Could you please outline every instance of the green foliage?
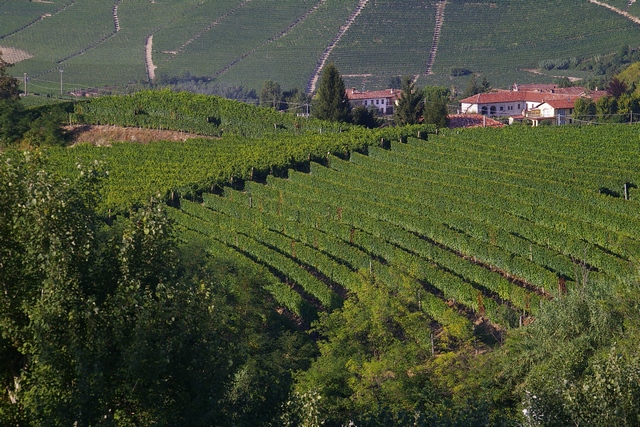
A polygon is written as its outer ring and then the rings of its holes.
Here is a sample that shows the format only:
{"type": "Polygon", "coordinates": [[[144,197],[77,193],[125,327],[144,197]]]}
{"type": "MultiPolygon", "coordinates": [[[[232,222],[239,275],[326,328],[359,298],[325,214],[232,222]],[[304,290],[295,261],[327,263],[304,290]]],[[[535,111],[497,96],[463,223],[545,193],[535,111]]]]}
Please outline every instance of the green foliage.
{"type": "Polygon", "coordinates": [[[422,92],[415,89],[415,84],[411,77],[412,76],[404,76],[402,82],[402,93],[397,102],[397,105],[394,109],[394,121],[399,125],[412,125],[418,123],[424,107],[423,102],[423,96],[422,92]]]}
{"type": "Polygon", "coordinates": [[[587,282],[583,287],[570,292],[567,296],[545,306],[533,324],[514,333],[508,338],[502,363],[503,369],[500,380],[505,382],[505,389],[515,391],[523,406],[524,421],[532,425],[556,426],[565,425],[633,425],[637,423],[640,392],[637,386],[640,365],[637,356],[637,341],[635,335],[638,323],[637,304],[632,295],[637,293],[637,288],[622,287],[609,285],[599,286],[587,282]],[[624,297],[619,291],[627,292],[624,297]]]}
{"type": "Polygon", "coordinates": [[[460,67],[452,67],[450,71],[450,75],[454,77],[464,76],[467,75],[472,74],[472,71],[468,69],[460,67]]]}
{"type": "Polygon", "coordinates": [[[81,167],[75,181],[60,180],[45,172],[40,161],[15,155],[3,158],[0,181],[8,190],[0,206],[0,256],[0,283],[4,290],[0,298],[1,366],[0,422],[30,425],[108,424],[115,425],[255,425],[277,419],[288,392],[292,371],[302,368],[313,352],[307,341],[278,316],[261,289],[259,278],[238,270],[235,261],[206,256],[206,245],[192,240],[187,247],[179,248],[161,205],[153,203],[116,220],[114,226],[104,226],[94,211],[98,194],[96,190],[103,175],[96,168],[81,167]]]}
{"type": "Polygon", "coordinates": [[[14,77],[8,74],[7,70],[11,65],[3,60],[1,52],[0,53],[0,101],[9,100],[18,100],[20,92],[18,86],[18,80],[14,77]]]}
{"type": "Polygon", "coordinates": [[[279,111],[282,98],[282,91],[280,86],[277,82],[269,81],[265,81],[262,86],[260,94],[260,105],[270,107],[279,111]]]}
{"type": "Polygon", "coordinates": [[[593,120],[596,114],[596,103],[591,99],[582,97],[577,99],[574,105],[574,118],[578,120],[588,121],[593,120]]]}
{"type": "Polygon", "coordinates": [[[431,354],[429,335],[429,330],[424,327],[426,320],[420,313],[406,312],[405,298],[413,298],[412,292],[401,285],[391,288],[372,279],[364,279],[360,286],[354,289],[342,308],[322,317],[316,326],[316,331],[325,338],[318,343],[321,355],[298,381],[302,392],[318,391],[322,397],[320,403],[323,413],[330,418],[328,425],[335,425],[346,422],[354,415],[356,425],[386,425],[390,422],[397,424],[416,412],[429,411],[429,397],[433,392],[425,365],[431,354]],[[414,396],[410,393],[410,389],[420,389],[420,393],[414,396]]]}
{"type": "Polygon", "coordinates": [[[381,126],[382,120],[378,116],[376,108],[368,108],[364,106],[356,106],[352,111],[352,117],[351,122],[356,125],[362,126],[368,128],[375,128],[381,126]]]}
{"type": "Polygon", "coordinates": [[[312,106],[312,112],[313,116],[321,120],[337,122],[349,122],[351,118],[351,107],[346,94],[344,82],[338,70],[334,64],[330,63],[324,68],[312,106]]]}

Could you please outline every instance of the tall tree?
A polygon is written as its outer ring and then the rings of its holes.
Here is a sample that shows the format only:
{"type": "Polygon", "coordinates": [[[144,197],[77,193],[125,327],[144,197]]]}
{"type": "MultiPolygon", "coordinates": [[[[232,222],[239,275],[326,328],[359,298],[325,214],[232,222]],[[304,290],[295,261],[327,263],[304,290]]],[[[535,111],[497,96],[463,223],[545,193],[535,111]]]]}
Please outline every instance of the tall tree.
{"type": "Polygon", "coordinates": [[[19,99],[19,95],[18,82],[16,78],[7,74],[7,68],[13,65],[4,61],[0,52],[0,100],[4,100],[8,99],[17,100],[19,99]]]}
{"type": "Polygon", "coordinates": [[[18,82],[16,78],[7,74],[7,68],[12,65],[3,60],[0,53],[0,147],[9,145],[18,139],[24,130],[24,125],[20,123],[22,112],[22,106],[19,101],[19,97],[18,82]]]}
{"type": "Polygon", "coordinates": [[[313,101],[312,108],[312,115],[319,119],[340,122],[349,122],[351,118],[351,107],[346,94],[344,82],[338,70],[334,64],[330,62],[323,71],[316,95],[313,101]]]}
{"type": "Polygon", "coordinates": [[[415,89],[415,84],[410,76],[404,76],[402,83],[402,92],[394,112],[394,119],[397,124],[401,125],[414,124],[418,123],[422,115],[423,107],[423,96],[422,92],[415,89]]]}
{"type": "Polygon", "coordinates": [[[263,83],[260,95],[260,105],[263,106],[271,107],[275,109],[280,109],[280,105],[282,100],[282,91],[280,85],[276,82],[268,80],[263,83]]]}
{"type": "Polygon", "coordinates": [[[445,128],[449,125],[447,103],[450,98],[450,91],[448,88],[435,86],[428,86],[423,89],[424,97],[424,121],[428,124],[434,124],[439,128],[445,128]]]}
{"type": "Polygon", "coordinates": [[[592,99],[582,97],[577,99],[574,105],[574,118],[578,120],[593,120],[596,113],[596,106],[592,99]]]}

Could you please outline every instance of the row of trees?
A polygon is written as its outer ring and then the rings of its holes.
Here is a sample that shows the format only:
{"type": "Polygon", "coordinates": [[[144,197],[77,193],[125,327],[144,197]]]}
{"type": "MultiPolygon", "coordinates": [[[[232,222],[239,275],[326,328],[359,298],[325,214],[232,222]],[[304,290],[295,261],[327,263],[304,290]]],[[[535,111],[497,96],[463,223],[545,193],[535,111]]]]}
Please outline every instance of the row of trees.
{"type": "MultiPolygon", "coordinates": [[[[317,118],[330,121],[349,122],[370,127],[380,126],[383,122],[378,119],[376,110],[361,106],[352,108],[346,94],[344,82],[338,70],[334,64],[329,64],[323,71],[316,95],[312,104],[312,114],[317,118]]],[[[394,109],[393,121],[397,125],[408,125],[420,123],[434,124],[438,127],[447,127],[447,103],[450,94],[447,89],[438,87],[429,87],[419,90],[415,88],[415,83],[409,75],[401,79],[401,95],[394,109]]]]}

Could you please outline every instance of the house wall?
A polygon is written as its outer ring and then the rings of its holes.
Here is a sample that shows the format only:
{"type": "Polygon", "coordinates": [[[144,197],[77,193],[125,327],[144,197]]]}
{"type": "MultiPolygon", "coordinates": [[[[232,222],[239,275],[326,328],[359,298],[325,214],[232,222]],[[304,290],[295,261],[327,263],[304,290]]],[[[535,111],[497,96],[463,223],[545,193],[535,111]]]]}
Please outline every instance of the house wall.
{"type": "Polygon", "coordinates": [[[491,116],[507,116],[520,115],[526,107],[526,103],[522,101],[518,102],[492,103],[476,105],[478,104],[461,104],[462,113],[476,113],[491,116]]]}

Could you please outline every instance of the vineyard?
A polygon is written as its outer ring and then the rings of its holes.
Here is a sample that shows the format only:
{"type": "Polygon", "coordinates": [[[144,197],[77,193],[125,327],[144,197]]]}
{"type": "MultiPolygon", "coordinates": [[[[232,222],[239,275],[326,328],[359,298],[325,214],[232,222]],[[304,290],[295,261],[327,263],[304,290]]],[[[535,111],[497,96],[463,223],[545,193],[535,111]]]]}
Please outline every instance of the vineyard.
{"type": "MultiPolygon", "coordinates": [[[[593,2],[557,1],[545,0],[539,3],[535,17],[517,1],[456,1],[447,3],[439,20],[438,49],[433,58],[432,74],[424,76],[436,29],[437,2],[407,1],[401,5],[388,0],[361,3],[355,0],[280,1],[275,8],[271,0],[179,1],[175,2],[75,0],[57,0],[45,2],[0,1],[0,47],[19,49],[33,56],[15,64],[10,72],[21,79],[26,72],[31,81],[31,93],[59,93],[61,84],[63,96],[77,90],[121,90],[124,85],[148,82],[146,41],[152,39],[149,49],[152,62],[157,66],[155,76],[195,76],[224,85],[243,86],[259,90],[265,80],[278,81],[284,89],[305,88],[327,52],[326,62],[334,62],[344,75],[348,86],[369,89],[382,89],[397,75],[419,76],[418,85],[433,84],[465,88],[467,77],[450,76],[452,68],[464,68],[487,77],[494,87],[506,87],[514,82],[549,81],[554,76],[528,73],[544,60],[591,58],[616,52],[622,46],[636,47],[639,28],[630,18],[593,2]],[[361,7],[353,20],[351,15],[361,7]]],[[[607,4],[638,17],[638,2],[611,0],[607,4]]],[[[572,71],[571,77],[592,77],[589,72],[572,71]]]]}
{"type": "Polygon", "coordinates": [[[306,325],[321,311],[333,311],[364,280],[374,280],[390,289],[410,289],[402,304],[422,312],[455,337],[464,338],[474,333],[474,325],[483,324],[502,330],[527,323],[544,304],[588,283],[618,283],[627,280],[640,255],[637,153],[639,146],[636,126],[515,128],[439,131],[423,126],[371,130],[302,118],[215,97],[167,92],[141,92],[127,97],[104,97],[76,104],[69,121],[187,131],[216,138],[143,144],[117,143],[107,148],[87,145],[48,149],[48,158],[63,175],[72,176],[77,165],[99,161],[110,174],[103,187],[102,212],[113,216],[157,196],[166,201],[184,239],[204,239],[214,252],[232,254],[251,268],[262,268],[275,302],[306,325]]]}
{"type": "Polygon", "coordinates": [[[0,398],[0,424],[90,424],[127,422],[132,425],[303,425],[308,413],[322,425],[398,426],[541,425],[633,425],[638,418],[640,217],[640,138],[637,124],[446,129],[423,124],[372,129],[296,116],[217,97],[167,91],[147,91],[66,103],[48,111],[82,130],[101,124],[131,140],[101,144],[7,146],[0,153],[1,208],[0,271],[3,334],[4,388],[0,398]],[[134,134],[188,131],[191,140],[136,142],[134,134]],[[555,419],[537,424],[548,413],[555,419]]]}
{"type": "MultiPolygon", "coordinates": [[[[199,191],[181,191],[184,197],[169,210],[184,239],[204,239],[213,252],[232,253],[244,264],[265,268],[269,291],[280,306],[305,323],[315,318],[317,312],[334,310],[364,280],[375,280],[387,289],[410,289],[401,303],[428,316],[452,336],[466,339],[481,325],[504,330],[528,322],[544,304],[588,283],[615,284],[628,280],[640,255],[637,150],[637,128],[609,126],[603,127],[536,129],[518,128],[473,130],[432,134],[425,140],[406,135],[386,136],[391,143],[381,148],[376,135],[345,152],[325,140],[306,162],[303,150],[292,164],[284,153],[279,163],[274,153],[305,139],[279,138],[281,146],[270,151],[268,139],[249,144],[233,139],[213,154],[210,141],[131,148],[125,144],[114,146],[106,162],[126,163],[122,170],[133,169],[131,176],[111,176],[112,193],[128,194],[144,183],[141,179],[124,186],[127,179],[151,175],[153,184],[168,186],[170,175],[188,182],[223,182],[227,176],[243,177],[245,181],[207,193],[206,185],[200,184],[199,191]],[[270,162],[278,172],[251,179],[249,166],[268,172],[270,162]],[[246,169],[223,169],[232,166],[235,158],[241,158],[246,169]],[[136,151],[150,157],[144,162],[133,156],[136,151]],[[320,155],[329,147],[336,155],[320,155]],[[181,157],[183,164],[171,163],[181,157]]],[[[94,147],[83,147],[85,159],[99,151],[94,147]]]]}

